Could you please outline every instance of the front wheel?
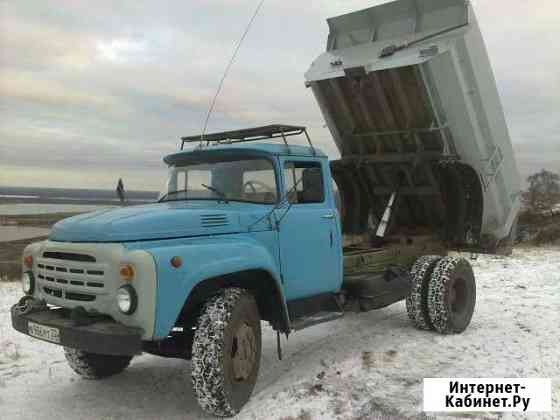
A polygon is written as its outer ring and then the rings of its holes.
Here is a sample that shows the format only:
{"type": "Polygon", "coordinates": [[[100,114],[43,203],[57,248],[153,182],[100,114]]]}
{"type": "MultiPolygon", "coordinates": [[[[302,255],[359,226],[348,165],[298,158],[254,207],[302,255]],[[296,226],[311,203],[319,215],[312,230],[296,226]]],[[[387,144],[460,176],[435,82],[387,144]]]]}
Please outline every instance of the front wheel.
{"type": "Polygon", "coordinates": [[[121,356],[105,355],[86,352],[71,348],[65,347],[64,350],[66,359],[70,367],[81,376],[86,379],[100,379],[112,376],[121,372],[127,368],[133,356],[121,356]]]}
{"type": "Polygon", "coordinates": [[[202,409],[215,416],[227,417],[236,415],[249,399],[257,379],[261,354],[261,330],[259,313],[254,297],[243,289],[229,288],[211,299],[206,303],[199,318],[193,342],[192,353],[192,376],[194,392],[202,409]]]}

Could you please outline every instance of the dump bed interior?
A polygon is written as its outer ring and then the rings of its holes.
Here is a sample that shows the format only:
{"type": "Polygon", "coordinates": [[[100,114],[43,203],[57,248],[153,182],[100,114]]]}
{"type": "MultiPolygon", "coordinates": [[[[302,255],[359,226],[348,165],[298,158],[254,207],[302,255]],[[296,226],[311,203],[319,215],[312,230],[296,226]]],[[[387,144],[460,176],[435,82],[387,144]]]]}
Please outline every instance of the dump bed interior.
{"type": "Polygon", "coordinates": [[[447,248],[457,248],[483,252],[496,252],[506,243],[520,206],[520,181],[503,111],[485,46],[471,4],[463,0],[399,0],[394,2],[330,19],[327,51],[315,61],[306,75],[307,85],[312,89],[341,155],[340,160],[332,162],[331,169],[340,193],[341,209],[346,245],[366,246],[379,229],[392,197],[395,201],[385,234],[385,244],[425,237],[440,241],[447,248]]]}

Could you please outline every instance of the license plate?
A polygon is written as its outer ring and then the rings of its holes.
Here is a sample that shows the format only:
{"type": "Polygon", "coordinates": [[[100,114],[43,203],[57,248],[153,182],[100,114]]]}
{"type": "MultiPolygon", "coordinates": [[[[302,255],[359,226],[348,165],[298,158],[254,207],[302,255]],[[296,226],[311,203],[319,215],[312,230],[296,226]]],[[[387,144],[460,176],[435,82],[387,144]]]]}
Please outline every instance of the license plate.
{"type": "Polygon", "coordinates": [[[51,327],[42,325],[32,322],[28,322],[28,331],[29,335],[44,340],[55,343],[60,343],[60,332],[58,328],[51,327]]]}

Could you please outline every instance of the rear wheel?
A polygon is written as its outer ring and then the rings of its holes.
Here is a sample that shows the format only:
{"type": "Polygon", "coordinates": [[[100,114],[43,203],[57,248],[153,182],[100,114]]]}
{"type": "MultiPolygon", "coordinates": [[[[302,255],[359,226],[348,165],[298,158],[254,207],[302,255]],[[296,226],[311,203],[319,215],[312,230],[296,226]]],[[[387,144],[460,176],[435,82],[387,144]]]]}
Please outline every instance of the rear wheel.
{"type": "Polygon", "coordinates": [[[428,292],[429,284],[433,271],[437,264],[443,257],[439,256],[430,255],[420,257],[413,266],[410,273],[411,281],[411,291],[406,300],[407,313],[410,319],[416,328],[424,330],[429,330],[433,329],[429,316],[428,303],[428,292]]]}
{"type": "Polygon", "coordinates": [[[213,415],[224,417],[232,416],[238,413],[249,399],[257,379],[261,354],[261,330],[259,313],[254,297],[247,291],[231,287],[207,302],[199,318],[193,342],[192,353],[192,374],[193,386],[199,405],[207,412],[213,415]]]}
{"type": "Polygon", "coordinates": [[[105,355],[86,352],[71,348],[65,347],[64,350],[66,359],[70,367],[81,376],[86,379],[100,379],[112,376],[121,372],[127,368],[133,356],[123,356],[105,355]]]}
{"type": "Polygon", "coordinates": [[[435,330],[443,334],[455,334],[463,332],[470,325],[476,302],[476,285],[473,271],[469,262],[465,258],[447,257],[439,261],[430,280],[428,295],[428,307],[430,320],[435,330]]]}

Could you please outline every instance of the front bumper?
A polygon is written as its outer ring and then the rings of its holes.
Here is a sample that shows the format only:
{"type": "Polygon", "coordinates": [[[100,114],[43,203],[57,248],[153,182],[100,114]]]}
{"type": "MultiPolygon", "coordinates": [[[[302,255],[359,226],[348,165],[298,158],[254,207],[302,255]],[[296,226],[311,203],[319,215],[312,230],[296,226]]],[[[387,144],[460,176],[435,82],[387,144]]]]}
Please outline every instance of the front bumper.
{"type": "Polygon", "coordinates": [[[52,343],[92,353],[110,355],[133,355],[140,354],[142,350],[142,330],[138,328],[127,327],[114,321],[104,319],[85,325],[68,317],[66,312],[62,309],[52,309],[45,306],[38,306],[34,309],[28,309],[20,303],[11,307],[11,316],[13,328],[22,333],[52,343]],[[37,325],[57,329],[58,333],[56,340],[38,337],[29,333],[29,322],[37,325]]]}

